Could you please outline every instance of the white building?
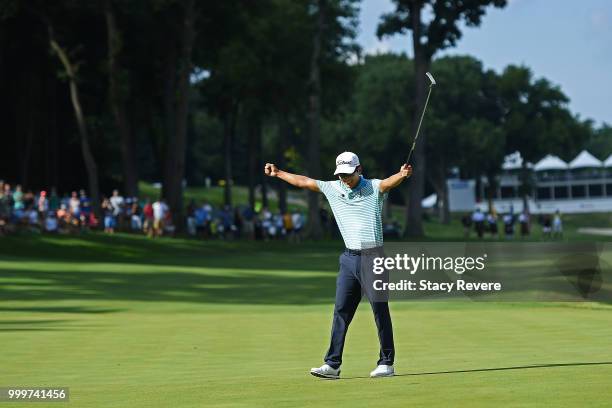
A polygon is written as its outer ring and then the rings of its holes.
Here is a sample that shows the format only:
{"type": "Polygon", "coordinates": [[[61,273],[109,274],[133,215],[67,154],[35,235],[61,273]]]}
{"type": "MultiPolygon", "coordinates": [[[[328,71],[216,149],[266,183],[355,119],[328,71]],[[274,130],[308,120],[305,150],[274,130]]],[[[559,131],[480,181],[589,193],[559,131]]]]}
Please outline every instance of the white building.
{"type": "MultiPolygon", "coordinates": [[[[607,212],[612,211],[612,154],[603,162],[584,149],[573,160],[568,163],[553,155],[547,155],[535,164],[527,163],[532,188],[528,196],[529,211],[533,213],[552,213],[559,210],[563,213],[607,212]]],[[[494,196],[494,204],[498,212],[522,212],[523,202],[520,192],[521,181],[520,176],[523,164],[523,160],[518,151],[505,158],[494,196]]],[[[454,205],[466,203],[464,190],[460,192],[452,188],[450,183],[457,181],[449,180],[449,195],[451,211],[464,211],[464,205],[454,205]]],[[[484,176],[481,180],[480,197],[488,197],[488,180],[484,176]]],[[[488,210],[488,204],[486,200],[477,204],[483,210],[488,210]]],[[[471,193],[476,195],[475,190],[471,193]]]]}

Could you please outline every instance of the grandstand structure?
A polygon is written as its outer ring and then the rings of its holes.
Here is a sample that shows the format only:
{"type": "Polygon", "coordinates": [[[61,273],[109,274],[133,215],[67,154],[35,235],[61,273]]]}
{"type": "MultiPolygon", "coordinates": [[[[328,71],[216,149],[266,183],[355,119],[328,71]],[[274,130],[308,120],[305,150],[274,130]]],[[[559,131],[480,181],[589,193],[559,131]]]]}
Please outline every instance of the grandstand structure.
{"type": "MultiPolygon", "coordinates": [[[[549,154],[534,164],[528,162],[523,168],[523,160],[519,152],[506,156],[502,168],[502,173],[494,184],[493,202],[497,211],[502,213],[509,212],[517,213],[523,210],[522,181],[526,176],[529,181],[528,205],[530,213],[553,213],[558,210],[564,213],[612,212],[612,155],[601,161],[584,149],[569,163],[556,156],[549,154]]],[[[450,211],[465,211],[470,206],[479,207],[484,211],[488,210],[488,201],[484,199],[478,202],[476,197],[489,197],[490,182],[483,176],[480,183],[448,179],[450,211]],[[475,195],[473,203],[465,198],[471,194],[475,195]],[[471,186],[470,192],[465,191],[466,186],[471,186]],[[459,185],[464,187],[456,192],[459,185]],[[476,195],[476,188],[480,189],[476,195]]]]}

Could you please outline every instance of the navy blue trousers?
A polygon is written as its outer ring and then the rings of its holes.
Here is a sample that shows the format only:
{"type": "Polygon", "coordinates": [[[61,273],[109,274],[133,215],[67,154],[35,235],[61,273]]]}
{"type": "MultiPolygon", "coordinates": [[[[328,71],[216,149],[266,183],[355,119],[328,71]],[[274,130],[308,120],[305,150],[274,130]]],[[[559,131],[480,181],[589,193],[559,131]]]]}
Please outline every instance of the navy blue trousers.
{"type": "Polygon", "coordinates": [[[362,274],[362,265],[366,265],[372,259],[367,259],[368,255],[356,255],[345,251],[340,257],[340,268],[336,285],[336,295],[330,345],[327,353],[324,359],[327,364],[336,369],[341,365],[344,345],[347,332],[364,292],[372,307],[377,328],[380,345],[380,351],[378,365],[393,365],[394,359],[394,346],[392,325],[388,302],[373,301],[373,297],[369,292],[369,288],[364,285],[368,278],[362,274]]]}

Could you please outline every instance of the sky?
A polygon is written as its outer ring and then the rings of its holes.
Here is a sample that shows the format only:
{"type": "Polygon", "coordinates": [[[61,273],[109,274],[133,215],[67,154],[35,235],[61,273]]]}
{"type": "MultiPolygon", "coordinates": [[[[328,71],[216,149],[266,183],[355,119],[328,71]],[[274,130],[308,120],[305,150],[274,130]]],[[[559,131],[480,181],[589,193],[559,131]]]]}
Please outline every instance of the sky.
{"type": "MultiPolygon", "coordinates": [[[[488,8],[480,27],[462,29],[463,36],[458,42],[457,47],[436,55],[469,54],[481,60],[486,68],[500,72],[509,63],[530,66],[535,78],[544,77],[560,87],[570,99],[569,108],[583,119],[592,118],[598,126],[605,122],[612,125],[612,0],[510,0],[504,9],[488,8]]],[[[364,0],[361,4],[359,42],[367,53],[388,52],[403,52],[412,55],[410,34],[395,36],[378,40],[375,34],[381,14],[392,11],[394,6],[391,0],[364,0]]]]}

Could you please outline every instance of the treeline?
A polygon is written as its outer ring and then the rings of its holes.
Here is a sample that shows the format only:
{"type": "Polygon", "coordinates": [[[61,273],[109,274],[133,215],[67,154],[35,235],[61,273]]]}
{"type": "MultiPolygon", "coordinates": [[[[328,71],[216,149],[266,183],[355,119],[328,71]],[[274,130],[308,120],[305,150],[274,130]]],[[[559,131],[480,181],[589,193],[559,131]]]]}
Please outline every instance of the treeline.
{"type": "MultiPolygon", "coordinates": [[[[355,0],[276,0],[203,2],[192,0],[100,0],[86,1],[2,0],[0,4],[0,119],[3,123],[0,177],[33,188],[56,186],[61,191],[87,185],[94,204],[100,191],[120,187],[126,195],[138,195],[138,180],[161,181],[164,198],[179,215],[183,208],[182,184],[202,185],[206,177],[225,185],[225,202],[232,204],[231,185],[249,185],[249,204],[255,204],[257,190],[265,204],[268,188],[277,188],[281,210],[287,207],[286,185],[267,185],[260,168],[265,160],[319,178],[331,177],[331,164],[338,151],[353,150],[360,154],[368,175],[381,177],[397,170],[405,158],[424,96],[423,72],[431,69],[440,84],[432,98],[421,143],[414,154],[415,175],[393,200],[407,204],[408,235],[421,235],[420,198],[431,189],[447,201],[444,179],[455,167],[465,176],[497,175],[504,154],[518,150],[531,162],[550,152],[569,158],[587,143],[604,150],[608,148],[610,128],[594,129],[591,123],[575,117],[567,108],[568,100],[561,90],[544,79],[535,79],[527,68],[510,66],[501,74],[484,70],[481,63],[472,57],[433,58],[437,51],[454,45],[460,37],[459,25],[478,26],[487,6],[504,7],[505,0],[462,2],[395,0],[397,10],[381,17],[380,37],[412,30],[421,41],[413,43],[415,60],[399,55],[364,56],[355,42],[359,2],[355,0]],[[436,18],[424,23],[420,14],[429,9],[436,18]]],[[[310,236],[320,236],[317,194],[309,194],[310,236]]],[[[440,205],[443,220],[448,218],[448,205],[440,205]]]]}
{"type": "MultiPolygon", "coordinates": [[[[582,119],[570,111],[568,98],[559,87],[544,78],[536,78],[528,67],[509,65],[500,73],[484,69],[482,62],[471,56],[448,56],[433,60],[431,68],[439,85],[434,89],[424,124],[426,132],[424,157],[414,161],[415,166],[426,168],[426,194],[437,192],[440,217],[443,222],[450,221],[446,179],[453,174],[465,178],[480,178],[485,176],[494,183],[499,177],[505,155],[519,151],[524,159],[522,196],[528,195],[530,179],[527,162],[535,163],[549,152],[569,161],[584,147],[603,160],[612,152],[612,128],[607,125],[595,128],[592,121],[582,119]]],[[[323,123],[326,136],[325,152],[329,161],[337,146],[348,146],[364,153],[363,160],[368,171],[380,176],[397,171],[411,146],[413,122],[409,118],[411,102],[416,98],[410,85],[414,80],[413,60],[403,55],[388,54],[366,57],[364,63],[353,66],[355,80],[351,96],[341,107],[338,114],[323,123]]],[[[408,201],[410,190],[400,189],[404,203],[408,201]]],[[[485,200],[493,197],[480,197],[485,200]]]]}
{"type": "MultiPolygon", "coordinates": [[[[6,150],[15,153],[14,161],[3,164],[3,174],[26,185],[73,185],[86,180],[95,204],[101,185],[122,182],[125,194],[137,195],[138,179],[161,179],[163,196],[179,215],[183,208],[182,183],[196,173],[199,164],[191,148],[199,143],[209,149],[204,165],[214,177],[221,170],[227,186],[226,201],[231,202],[231,182],[247,178],[251,187],[260,182],[263,126],[272,119],[287,133],[294,122],[307,129],[304,139],[309,174],[319,177],[319,145],[321,117],[348,85],[348,61],[359,49],[354,42],[358,9],[356,0],[280,0],[203,2],[192,0],[101,0],[87,1],[4,0],[0,3],[1,33],[2,120],[8,124],[6,150]],[[203,121],[211,132],[202,138],[195,127],[203,121]],[[220,151],[224,153],[220,167],[212,156],[220,151]],[[240,149],[244,153],[235,164],[232,159],[240,149]],[[221,141],[212,131],[222,129],[221,141]],[[244,134],[248,140],[246,148],[240,143],[244,134]]],[[[318,211],[314,195],[311,199],[312,220],[318,211]]]]}

